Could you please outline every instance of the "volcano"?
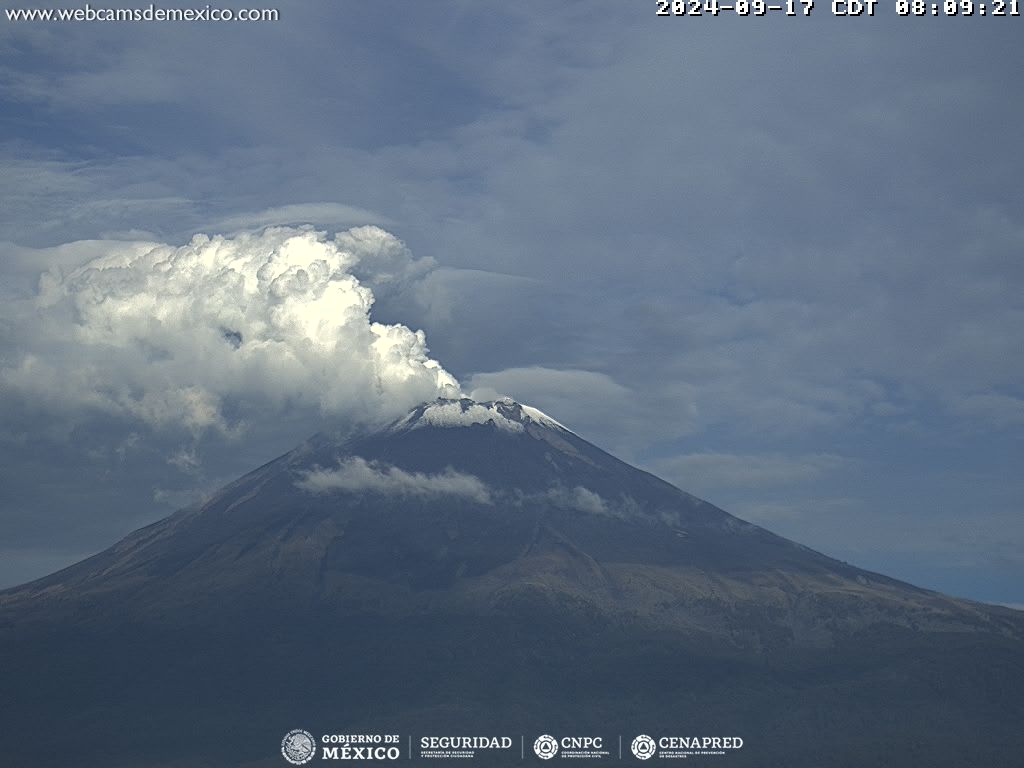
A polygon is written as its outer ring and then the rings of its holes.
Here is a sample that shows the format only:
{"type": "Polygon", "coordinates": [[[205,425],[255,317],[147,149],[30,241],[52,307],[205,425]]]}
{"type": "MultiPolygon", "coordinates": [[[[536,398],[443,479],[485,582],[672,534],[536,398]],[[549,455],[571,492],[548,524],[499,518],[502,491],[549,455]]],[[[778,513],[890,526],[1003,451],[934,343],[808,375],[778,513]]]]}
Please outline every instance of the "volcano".
{"type": "MultiPolygon", "coordinates": [[[[511,734],[531,739],[551,732],[739,736],[743,749],[695,761],[734,766],[1019,766],[1024,752],[1024,613],[940,595],[842,563],[748,523],[604,452],[545,414],[509,399],[483,403],[461,398],[424,404],[385,428],[342,437],[322,434],[225,487],[206,501],[133,533],[106,551],[39,581],[0,592],[0,763],[19,766],[281,766],[280,738],[298,725],[315,733],[511,734]]],[[[516,750],[487,764],[534,762],[516,750]]],[[[627,752],[612,762],[638,762],[627,752]]]]}

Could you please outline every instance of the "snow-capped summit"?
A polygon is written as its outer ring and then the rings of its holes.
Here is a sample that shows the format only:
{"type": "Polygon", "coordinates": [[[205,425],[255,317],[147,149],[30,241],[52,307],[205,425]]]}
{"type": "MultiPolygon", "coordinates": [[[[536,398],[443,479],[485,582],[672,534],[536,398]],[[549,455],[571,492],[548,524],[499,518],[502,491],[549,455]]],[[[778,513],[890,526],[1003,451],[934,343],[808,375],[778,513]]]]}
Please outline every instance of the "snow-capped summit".
{"type": "Polygon", "coordinates": [[[389,428],[393,432],[429,427],[452,428],[491,424],[501,430],[516,433],[524,432],[531,425],[535,425],[570,432],[565,426],[536,408],[519,403],[510,397],[506,397],[491,401],[478,402],[465,397],[459,399],[440,398],[433,402],[420,405],[389,428]]]}

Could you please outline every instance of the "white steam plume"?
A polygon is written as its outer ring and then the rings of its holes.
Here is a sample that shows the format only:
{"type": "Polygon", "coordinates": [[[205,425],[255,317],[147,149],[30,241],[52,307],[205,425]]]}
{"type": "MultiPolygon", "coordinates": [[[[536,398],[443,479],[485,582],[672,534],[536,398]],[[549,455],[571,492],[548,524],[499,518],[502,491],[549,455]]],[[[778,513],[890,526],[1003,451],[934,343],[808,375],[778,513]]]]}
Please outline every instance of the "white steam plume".
{"type": "Polygon", "coordinates": [[[0,389],[11,388],[30,401],[65,410],[86,408],[138,419],[154,427],[184,428],[196,435],[211,430],[229,434],[243,426],[244,416],[307,407],[361,421],[391,418],[419,402],[461,394],[457,381],[428,355],[423,331],[372,322],[373,285],[385,289],[432,268],[430,260],[415,260],[398,239],[378,227],[361,227],[330,237],[311,229],[281,227],[227,238],[198,235],[182,247],[149,243],[111,244],[110,252],[70,272],[50,271],[41,277],[33,324],[24,329],[21,354],[0,367],[0,389]]]}

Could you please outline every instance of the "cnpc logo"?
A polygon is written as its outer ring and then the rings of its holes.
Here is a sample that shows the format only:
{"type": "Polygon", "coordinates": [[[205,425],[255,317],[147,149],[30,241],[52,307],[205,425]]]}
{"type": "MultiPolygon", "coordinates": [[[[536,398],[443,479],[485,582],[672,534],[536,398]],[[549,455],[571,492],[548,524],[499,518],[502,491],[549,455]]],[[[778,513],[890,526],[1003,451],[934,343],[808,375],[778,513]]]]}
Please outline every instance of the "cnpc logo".
{"type": "Polygon", "coordinates": [[[603,749],[603,737],[580,736],[568,736],[557,739],[550,735],[546,734],[539,737],[534,744],[534,750],[538,757],[545,760],[553,758],[561,750],[566,757],[580,757],[580,752],[590,752],[603,749]]]}
{"type": "Polygon", "coordinates": [[[546,734],[537,738],[534,744],[534,751],[537,756],[545,760],[553,758],[558,752],[559,747],[556,739],[550,735],[546,734]]]}

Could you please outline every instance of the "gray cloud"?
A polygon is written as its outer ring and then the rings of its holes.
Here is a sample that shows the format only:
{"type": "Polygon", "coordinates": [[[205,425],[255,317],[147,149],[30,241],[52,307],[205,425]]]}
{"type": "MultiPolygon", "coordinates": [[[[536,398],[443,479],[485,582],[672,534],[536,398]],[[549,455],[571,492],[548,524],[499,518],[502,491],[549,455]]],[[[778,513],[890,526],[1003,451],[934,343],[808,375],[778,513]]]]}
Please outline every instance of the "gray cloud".
{"type": "Polygon", "coordinates": [[[998,393],[987,393],[983,394],[973,394],[952,402],[953,408],[959,413],[984,424],[998,428],[1016,428],[1024,423],[1024,398],[1020,398],[998,393]]]}
{"type": "Polygon", "coordinates": [[[849,468],[851,460],[831,454],[815,454],[796,456],[787,456],[778,454],[758,455],[749,455],[709,452],[702,452],[665,458],[658,461],[655,466],[660,475],[682,487],[688,488],[696,492],[705,492],[725,488],[758,488],[790,485],[817,479],[826,474],[849,468]]]}
{"type": "Polygon", "coordinates": [[[234,214],[212,222],[204,229],[220,232],[258,229],[269,226],[314,224],[321,227],[328,226],[351,227],[351,226],[372,224],[380,226],[388,226],[394,223],[384,215],[341,203],[322,202],[282,205],[256,212],[234,214]]]}

